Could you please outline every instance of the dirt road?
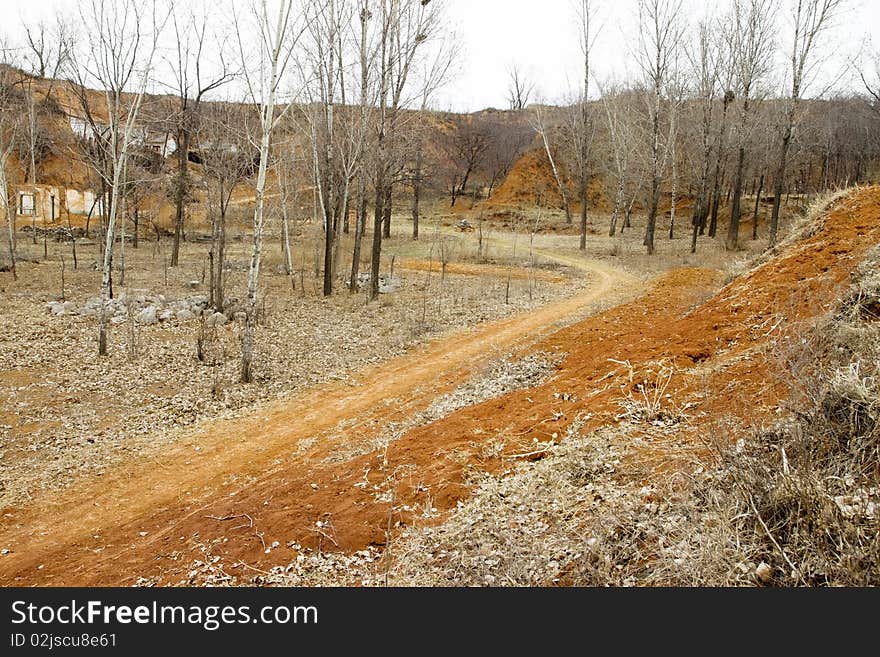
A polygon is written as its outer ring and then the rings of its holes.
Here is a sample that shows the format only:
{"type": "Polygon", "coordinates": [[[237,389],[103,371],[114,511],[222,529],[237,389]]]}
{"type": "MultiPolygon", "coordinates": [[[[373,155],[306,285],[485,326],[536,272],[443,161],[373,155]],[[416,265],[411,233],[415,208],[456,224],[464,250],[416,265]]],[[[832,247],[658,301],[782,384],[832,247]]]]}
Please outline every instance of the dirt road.
{"type": "MultiPolygon", "coordinates": [[[[645,284],[634,276],[602,263],[565,257],[565,263],[585,270],[594,282],[579,295],[516,316],[448,335],[410,353],[359,373],[353,383],[332,383],[257,409],[250,418],[205,423],[187,438],[147,460],[133,460],[100,477],[78,482],[61,494],[46,495],[21,508],[4,509],[0,534],[0,582],[7,585],[126,585],[142,574],[164,583],[180,581],[192,559],[208,547],[249,564],[283,563],[296,553],[285,546],[293,537],[304,543],[320,534],[342,549],[383,542],[380,519],[389,506],[376,503],[387,476],[376,463],[375,438],[390,425],[406,420],[467,378],[472,371],[499,354],[531,343],[600,304],[635,296],[645,284]],[[318,518],[347,527],[334,534],[313,531],[318,518]]],[[[441,509],[453,500],[434,500],[441,509]]]]}

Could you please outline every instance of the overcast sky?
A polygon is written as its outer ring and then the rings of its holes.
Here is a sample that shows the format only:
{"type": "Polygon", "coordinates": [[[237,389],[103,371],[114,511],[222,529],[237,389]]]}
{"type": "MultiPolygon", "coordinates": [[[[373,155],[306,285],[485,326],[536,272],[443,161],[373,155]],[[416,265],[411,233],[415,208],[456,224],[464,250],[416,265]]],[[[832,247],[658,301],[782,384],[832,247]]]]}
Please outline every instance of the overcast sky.
{"type": "MultiPolygon", "coordinates": [[[[536,85],[536,96],[550,102],[563,100],[578,83],[580,54],[572,0],[446,0],[449,5],[449,14],[460,39],[460,60],[458,73],[436,97],[434,105],[441,109],[469,111],[490,107],[507,107],[508,68],[515,62],[536,85]]],[[[597,26],[600,30],[593,52],[593,74],[599,80],[624,76],[630,67],[629,54],[636,38],[636,0],[593,0],[597,8],[597,26]]],[[[840,19],[825,54],[829,75],[837,75],[846,68],[847,61],[858,55],[863,41],[870,37],[875,47],[880,47],[880,0],[849,0],[848,10],[840,19]]],[[[6,19],[17,14],[27,19],[50,15],[59,7],[71,11],[76,5],[75,0],[1,0],[6,19]]],[[[717,15],[728,3],[722,0],[683,0],[685,11],[694,22],[707,13],[717,15]]],[[[786,28],[786,14],[780,13],[780,31],[786,28]]],[[[10,22],[5,21],[1,28],[9,38],[10,22]]],[[[784,7],[793,0],[779,0],[784,7]]]]}

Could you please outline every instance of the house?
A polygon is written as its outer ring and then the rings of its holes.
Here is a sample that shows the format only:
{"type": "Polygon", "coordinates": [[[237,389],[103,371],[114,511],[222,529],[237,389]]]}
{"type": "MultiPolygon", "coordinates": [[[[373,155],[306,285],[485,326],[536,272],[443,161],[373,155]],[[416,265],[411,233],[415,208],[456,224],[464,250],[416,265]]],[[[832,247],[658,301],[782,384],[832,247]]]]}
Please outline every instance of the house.
{"type": "Polygon", "coordinates": [[[167,131],[162,131],[152,130],[146,127],[141,127],[136,129],[133,139],[134,143],[154,152],[164,159],[177,152],[177,143],[173,136],[167,131]]]}
{"type": "Polygon", "coordinates": [[[68,119],[71,130],[75,135],[81,139],[88,140],[94,139],[98,133],[104,136],[108,134],[110,130],[109,125],[99,122],[95,122],[94,126],[86,119],[73,115],[69,115],[68,119]]]}
{"type": "MultiPolygon", "coordinates": [[[[132,139],[133,143],[156,153],[164,159],[176,152],[177,148],[176,139],[167,131],[158,131],[142,126],[136,128],[132,139]]],[[[68,119],[71,131],[80,139],[89,140],[93,139],[98,135],[106,138],[110,131],[110,125],[97,121],[93,124],[86,119],[74,114],[69,114],[68,119]]]]}
{"type": "Polygon", "coordinates": [[[19,188],[16,194],[16,204],[17,218],[26,220],[30,219],[37,220],[41,223],[52,224],[63,220],[64,214],[100,216],[102,210],[101,205],[95,193],[90,190],[80,190],[47,185],[26,185],[19,188]]]}
{"type": "Polygon", "coordinates": [[[62,197],[60,188],[46,185],[28,185],[18,189],[16,200],[18,218],[36,218],[49,223],[54,223],[60,218],[62,197]]]}

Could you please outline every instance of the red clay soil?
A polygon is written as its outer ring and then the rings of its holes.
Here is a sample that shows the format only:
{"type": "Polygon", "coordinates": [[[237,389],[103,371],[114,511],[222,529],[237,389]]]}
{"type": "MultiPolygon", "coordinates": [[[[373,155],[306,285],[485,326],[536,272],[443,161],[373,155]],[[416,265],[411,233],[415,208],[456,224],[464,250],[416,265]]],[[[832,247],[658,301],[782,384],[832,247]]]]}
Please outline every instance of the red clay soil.
{"type": "MultiPolygon", "coordinates": [[[[479,206],[488,210],[500,210],[511,207],[533,207],[537,204],[547,207],[562,208],[562,199],[546,154],[543,148],[533,148],[519,157],[502,183],[498,187],[490,199],[479,206]]],[[[588,195],[590,211],[610,211],[610,206],[604,193],[605,187],[597,176],[590,180],[588,195]]],[[[567,188],[571,212],[576,215],[579,211],[576,188],[569,182],[567,188]]]]}
{"type": "MultiPolygon", "coordinates": [[[[880,189],[874,186],[837,202],[813,235],[785,249],[781,255],[730,284],[701,304],[718,284],[717,272],[685,268],[661,276],[642,297],[555,332],[534,345],[532,349],[566,354],[555,376],[543,384],[463,409],[433,423],[405,431],[384,452],[364,447],[359,453],[345,454],[348,440],[363,446],[390,422],[406,418],[467,376],[466,367],[442,368],[447,347],[420,361],[428,379],[410,379],[413,362],[404,358],[372,374],[382,377],[382,392],[369,385],[351,391],[327,388],[256,418],[216,424],[206,429],[207,454],[196,454],[190,444],[175,448],[155,462],[109,474],[100,494],[93,483],[52,501],[42,500],[28,508],[6,510],[0,542],[14,551],[0,558],[0,581],[8,585],[124,585],[143,575],[165,584],[185,580],[188,567],[205,544],[228,565],[243,562],[259,570],[289,562],[295,555],[288,542],[350,551],[384,543],[392,488],[396,508],[430,505],[445,513],[468,495],[468,472],[475,470],[502,473],[517,459],[541,458],[541,444],[562,438],[576,417],[589,429],[616,422],[621,402],[642,381],[654,382],[661,363],[674,371],[668,390],[675,400],[690,397],[703,406],[690,411],[734,412],[749,418],[758,392],[769,392],[767,404],[784,391],[772,381],[759,353],[784,317],[788,321],[821,313],[869,247],[880,242],[880,189]],[[721,371],[705,401],[693,368],[713,364],[721,371]],[[317,440],[312,447],[296,448],[303,432],[292,427],[312,424],[317,440]],[[321,413],[335,418],[319,432],[321,413]],[[412,382],[430,389],[428,399],[412,382]]],[[[413,513],[394,511],[395,527],[415,521],[413,513]]]]}

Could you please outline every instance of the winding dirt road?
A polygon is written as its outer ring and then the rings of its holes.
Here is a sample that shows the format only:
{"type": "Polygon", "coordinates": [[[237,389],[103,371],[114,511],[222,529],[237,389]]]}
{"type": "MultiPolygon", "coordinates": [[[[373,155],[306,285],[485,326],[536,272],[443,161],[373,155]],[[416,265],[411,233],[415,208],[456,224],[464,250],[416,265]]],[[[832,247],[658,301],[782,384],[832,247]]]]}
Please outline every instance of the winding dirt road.
{"type": "MultiPolygon", "coordinates": [[[[343,550],[384,542],[381,517],[387,517],[388,504],[378,504],[374,492],[386,475],[377,461],[375,439],[393,423],[403,422],[467,379],[470,374],[499,354],[531,344],[601,304],[633,298],[646,286],[643,281],[623,271],[596,261],[544,252],[540,255],[584,270],[593,283],[577,295],[509,318],[447,335],[402,356],[357,373],[353,383],[333,382],[258,408],[246,419],[207,421],[185,439],[147,459],[132,460],[101,476],[75,482],[68,490],[36,499],[25,507],[5,509],[0,524],[0,548],[10,551],[0,556],[0,583],[7,585],[128,585],[145,575],[160,583],[178,583],[205,544],[231,558],[266,567],[289,560],[295,553],[285,545],[293,536],[306,545],[319,517],[346,528],[327,538],[343,550]]],[[[434,499],[434,505],[447,508],[456,492],[446,490],[447,499],[434,499]]]]}

